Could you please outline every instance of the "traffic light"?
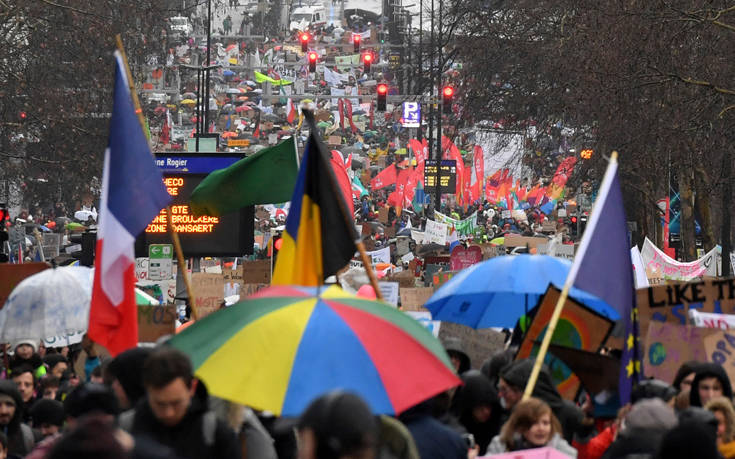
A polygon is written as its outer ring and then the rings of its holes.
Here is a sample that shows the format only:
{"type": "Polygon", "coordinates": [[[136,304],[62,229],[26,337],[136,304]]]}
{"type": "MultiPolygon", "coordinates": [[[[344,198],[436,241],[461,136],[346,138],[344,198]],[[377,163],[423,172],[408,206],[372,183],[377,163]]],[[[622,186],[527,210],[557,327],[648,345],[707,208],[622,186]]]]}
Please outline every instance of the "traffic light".
{"type": "Polygon", "coordinates": [[[363,54],[363,59],[364,71],[365,73],[369,73],[370,71],[373,58],[372,54],[368,52],[367,52],[363,54]]]}
{"type": "Polygon", "coordinates": [[[443,107],[443,114],[452,114],[452,105],[454,94],[454,88],[451,86],[445,86],[442,91],[443,107]]]}
{"type": "Polygon", "coordinates": [[[306,52],[308,48],[308,44],[309,40],[310,37],[308,33],[300,33],[299,38],[301,42],[301,46],[302,52],[306,52]]]}
{"type": "Polygon", "coordinates": [[[386,111],[386,101],[388,89],[387,85],[382,83],[377,85],[377,111],[386,111]]]}
{"type": "Polygon", "coordinates": [[[316,70],[316,65],[318,58],[318,54],[315,52],[311,52],[308,54],[309,70],[313,74],[316,70]]]}
{"type": "Polygon", "coordinates": [[[579,233],[580,237],[584,232],[587,224],[588,219],[588,215],[581,215],[579,221],[579,233]]]}
{"type": "Polygon", "coordinates": [[[353,37],[354,52],[356,53],[359,52],[360,48],[361,39],[361,35],[353,33],[352,35],[353,37]]]}

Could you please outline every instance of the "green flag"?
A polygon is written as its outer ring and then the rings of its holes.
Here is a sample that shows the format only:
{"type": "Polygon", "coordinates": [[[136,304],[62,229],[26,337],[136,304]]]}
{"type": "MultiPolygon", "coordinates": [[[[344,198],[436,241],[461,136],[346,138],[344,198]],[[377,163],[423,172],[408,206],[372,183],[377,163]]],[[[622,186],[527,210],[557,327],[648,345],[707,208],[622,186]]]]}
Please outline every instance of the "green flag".
{"type": "Polygon", "coordinates": [[[227,168],[213,171],[195,188],[190,199],[190,207],[195,216],[207,215],[218,216],[229,213],[250,205],[280,203],[289,201],[293,193],[298,173],[298,165],[295,139],[292,137],[275,146],[264,149],[239,161],[227,168]]]}

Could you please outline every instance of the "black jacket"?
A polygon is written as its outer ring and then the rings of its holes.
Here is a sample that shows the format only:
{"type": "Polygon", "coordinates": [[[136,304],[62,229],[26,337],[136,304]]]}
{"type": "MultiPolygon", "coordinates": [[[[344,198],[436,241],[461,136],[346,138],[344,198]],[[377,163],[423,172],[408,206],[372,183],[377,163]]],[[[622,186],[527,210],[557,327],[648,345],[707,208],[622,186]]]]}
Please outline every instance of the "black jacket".
{"type": "Polygon", "coordinates": [[[500,405],[498,396],[492,384],[488,378],[477,370],[471,370],[461,376],[465,385],[459,387],[455,396],[454,411],[460,422],[474,437],[477,444],[480,448],[479,455],[484,455],[489,444],[493,437],[499,433],[502,426],[503,411],[500,405]],[[490,418],[485,422],[481,423],[476,420],[473,415],[474,408],[485,405],[490,407],[490,418]]]}
{"type": "Polygon", "coordinates": [[[203,383],[199,381],[197,389],[187,413],[178,425],[171,427],[161,424],[153,414],[146,398],[141,399],[136,406],[130,433],[134,436],[148,436],[159,443],[172,449],[180,458],[199,459],[239,459],[241,455],[241,448],[234,433],[230,427],[221,420],[217,420],[213,445],[207,445],[204,436],[204,416],[208,409],[208,395],[203,383]]]}
{"type": "Polygon", "coordinates": [[[24,438],[23,430],[27,430],[26,435],[32,434],[30,427],[26,425],[22,425],[23,411],[24,404],[16,385],[12,380],[0,380],[0,394],[4,394],[12,397],[15,402],[16,409],[13,417],[8,425],[0,426],[0,430],[8,436],[8,455],[22,457],[28,454],[30,450],[27,446],[27,442],[24,438]]]}
{"type": "Polygon", "coordinates": [[[714,363],[700,363],[696,369],[696,374],[691,386],[690,397],[690,406],[698,407],[702,407],[698,389],[698,385],[701,380],[706,378],[715,377],[719,380],[722,386],[723,396],[731,400],[733,395],[731,384],[728,376],[724,369],[721,365],[714,363]]]}
{"type": "Polygon", "coordinates": [[[418,405],[408,410],[401,415],[400,419],[412,435],[421,459],[467,459],[467,445],[460,435],[449,427],[443,424],[431,415],[432,409],[430,401],[418,405]]]}

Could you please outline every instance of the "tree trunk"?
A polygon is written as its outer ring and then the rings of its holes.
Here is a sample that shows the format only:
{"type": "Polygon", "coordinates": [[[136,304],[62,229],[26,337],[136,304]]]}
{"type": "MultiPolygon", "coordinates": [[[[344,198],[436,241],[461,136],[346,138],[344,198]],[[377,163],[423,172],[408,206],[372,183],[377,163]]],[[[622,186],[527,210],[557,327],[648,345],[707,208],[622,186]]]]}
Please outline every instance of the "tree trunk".
{"type": "Polygon", "coordinates": [[[722,194],[722,219],[720,243],[722,248],[721,267],[721,276],[726,277],[731,275],[730,263],[731,241],[731,222],[732,190],[732,164],[731,147],[728,145],[723,155],[723,165],[722,163],[724,183],[722,194]]]}
{"type": "Polygon", "coordinates": [[[701,218],[700,222],[703,250],[708,251],[716,245],[716,241],[710,211],[711,207],[710,194],[707,190],[711,189],[708,175],[701,165],[694,168],[694,182],[696,194],[694,204],[697,213],[701,218]]]}
{"type": "Polygon", "coordinates": [[[680,165],[679,172],[679,186],[681,209],[680,223],[681,233],[681,246],[682,244],[681,258],[685,261],[690,261],[696,259],[696,248],[695,239],[696,241],[693,207],[693,198],[692,175],[691,170],[680,165]]]}

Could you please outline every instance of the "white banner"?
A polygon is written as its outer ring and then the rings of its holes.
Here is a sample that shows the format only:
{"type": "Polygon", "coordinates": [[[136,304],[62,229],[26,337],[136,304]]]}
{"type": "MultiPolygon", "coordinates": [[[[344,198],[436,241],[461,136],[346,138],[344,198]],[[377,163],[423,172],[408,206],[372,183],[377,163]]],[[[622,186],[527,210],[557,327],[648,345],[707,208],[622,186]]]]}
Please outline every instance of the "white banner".
{"type": "Polygon", "coordinates": [[[371,259],[371,263],[374,265],[378,263],[390,263],[390,247],[384,247],[384,248],[371,252],[367,252],[367,254],[371,259]]]}
{"type": "Polygon", "coordinates": [[[446,224],[437,222],[432,220],[427,220],[424,234],[425,238],[424,243],[435,243],[441,245],[446,245],[447,233],[448,228],[446,224]]]}
{"type": "Polygon", "coordinates": [[[649,282],[645,271],[644,264],[642,259],[641,254],[637,246],[631,247],[631,254],[632,264],[634,272],[634,280],[636,289],[649,287],[649,282]]]}
{"type": "Polygon", "coordinates": [[[477,215],[476,211],[468,217],[462,220],[454,219],[435,210],[435,219],[439,222],[446,224],[450,228],[454,227],[459,235],[467,235],[474,234],[476,227],[477,215]]]}
{"type": "Polygon", "coordinates": [[[709,328],[717,328],[725,330],[735,329],[735,315],[699,312],[695,309],[689,309],[689,315],[693,323],[696,327],[709,328]]]}
{"type": "Polygon", "coordinates": [[[719,264],[718,248],[716,247],[711,250],[700,259],[690,262],[680,262],[671,258],[658,248],[646,237],[641,251],[641,255],[645,269],[657,274],[658,276],[668,280],[674,280],[687,281],[705,276],[712,277],[718,276],[720,271],[719,264]]]}

